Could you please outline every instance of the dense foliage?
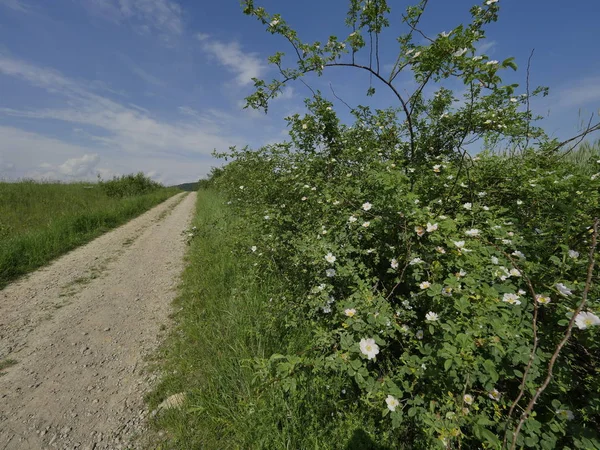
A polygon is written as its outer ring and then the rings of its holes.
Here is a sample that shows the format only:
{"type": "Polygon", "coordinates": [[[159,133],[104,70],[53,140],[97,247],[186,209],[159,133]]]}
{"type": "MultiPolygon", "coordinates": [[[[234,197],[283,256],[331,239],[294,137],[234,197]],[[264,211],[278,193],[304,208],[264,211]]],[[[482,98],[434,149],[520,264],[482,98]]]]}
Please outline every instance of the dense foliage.
{"type": "MultiPolygon", "coordinates": [[[[89,183],[69,183],[23,181],[8,183],[0,183],[0,289],[17,278],[36,269],[68,251],[135,217],[180,191],[176,189],[160,189],[138,195],[120,196],[109,195],[97,185],[89,183]]],[[[128,181],[120,182],[107,182],[112,186],[128,186],[128,181]]]]}
{"type": "Polygon", "coordinates": [[[388,23],[390,9],[384,0],[351,0],[347,22],[353,31],[343,41],[332,36],[327,43],[304,44],[279,15],[271,15],[248,0],[244,12],[259,19],[271,33],[283,35],[292,45],[298,58],[294,68],[284,68],[282,52],[271,57],[283,77],[268,83],[255,79],[256,92],[247,99],[250,106],[265,108],[286,83],[333,65],[368,71],[398,98],[400,107],[374,111],[362,106],[351,110],[357,121],[351,126],[343,125],[330,103],[318,91],[306,104],[309,114],[288,117],[291,141],[253,151],[232,149],[225,157],[233,159],[215,181],[244,222],[239,229],[239,252],[252,254],[262,273],[279,273],[287,282],[286,292],[272,301],[269,315],[283,329],[311,328],[312,340],[301,350],[254,361],[266,388],[278,385],[293,398],[305,397],[307,388],[326,391],[328,409],[342,416],[359,405],[369,432],[383,445],[407,444],[408,448],[600,448],[600,345],[598,341],[600,302],[595,248],[600,192],[600,162],[590,152],[584,166],[595,167],[592,174],[562,154],[561,145],[532,124],[530,97],[547,92],[543,87],[519,94],[517,84],[503,85],[499,74],[503,68],[517,69],[512,58],[499,63],[476,53],[475,44],[485,37],[485,25],[498,19],[499,1],[491,0],[471,9],[472,22],[430,38],[418,28],[427,0],[407,9],[403,17],[409,32],[398,37],[399,57],[389,76],[383,76],[373,58],[362,64],[355,55],[369,42],[372,56],[374,40],[388,23]],[[393,80],[401,70],[411,70],[418,88],[409,97],[394,88],[393,80]],[[485,149],[500,146],[509,150],[502,156],[485,151],[471,158],[466,146],[480,139],[485,149]],[[464,82],[466,96],[460,101],[443,83],[451,78],[464,82]],[[423,94],[428,83],[435,83],[432,96],[423,94]],[[334,392],[327,390],[341,381],[344,389],[334,392]],[[352,60],[341,61],[349,51],[352,60]]]}
{"type": "Polygon", "coordinates": [[[142,172],[138,172],[137,174],[128,174],[117,177],[117,175],[110,180],[99,180],[98,185],[104,193],[110,197],[115,197],[119,198],[136,196],[150,193],[165,187],[163,185],[153,180],[142,172]]]}

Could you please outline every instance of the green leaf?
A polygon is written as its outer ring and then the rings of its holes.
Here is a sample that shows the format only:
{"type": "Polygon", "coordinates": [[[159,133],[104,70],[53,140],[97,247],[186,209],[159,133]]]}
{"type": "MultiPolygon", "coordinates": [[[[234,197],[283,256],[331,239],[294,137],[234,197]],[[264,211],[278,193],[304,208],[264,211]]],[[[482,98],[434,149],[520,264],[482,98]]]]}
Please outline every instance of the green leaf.
{"type": "Polygon", "coordinates": [[[537,439],[535,439],[531,437],[526,437],[524,443],[525,441],[525,445],[529,447],[535,447],[537,443],[537,439]]]}
{"type": "Polygon", "coordinates": [[[504,68],[509,67],[513,69],[515,71],[517,70],[517,66],[515,62],[514,61],[515,58],[514,57],[510,57],[502,62],[502,67],[504,68]]]}
{"type": "Polygon", "coordinates": [[[358,359],[357,359],[350,361],[350,365],[353,369],[358,370],[362,365],[362,361],[358,359]]]}
{"type": "Polygon", "coordinates": [[[501,441],[500,440],[496,435],[486,428],[481,427],[481,431],[480,433],[482,438],[486,440],[489,444],[496,448],[501,445],[501,441]]]}

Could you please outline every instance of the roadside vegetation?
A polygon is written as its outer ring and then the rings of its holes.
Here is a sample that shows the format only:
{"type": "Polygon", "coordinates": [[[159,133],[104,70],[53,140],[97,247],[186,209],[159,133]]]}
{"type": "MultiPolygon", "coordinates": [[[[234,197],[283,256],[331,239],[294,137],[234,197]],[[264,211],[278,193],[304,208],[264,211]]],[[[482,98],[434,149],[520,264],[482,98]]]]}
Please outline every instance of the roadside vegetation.
{"type": "Polygon", "coordinates": [[[306,101],[307,114],[288,116],[290,140],[256,149],[233,149],[221,155],[229,162],[200,185],[198,212],[174,330],[160,355],[164,379],[149,400],[153,408],[174,393],[186,394],[184,407],[159,412],[155,424],[166,431],[163,448],[460,449],[600,449],[600,299],[598,241],[600,222],[600,160],[595,143],[579,143],[600,126],[591,124],[576,137],[562,142],[548,137],[530,109],[531,97],[547,95],[548,89],[502,83],[507,69],[517,70],[513,57],[498,61],[476,51],[488,24],[499,19],[500,2],[487,0],[470,9],[471,21],[432,36],[420,27],[421,18],[428,13],[426,0],[405,9],[396,64],[385,75],[379,65],[379,39],[389,24],[390,6],[383,0],[350,0],[347,21],[348,37],[330,37],[327,43],[301,41],[285,19],[245,0],[243,12],[257,19],[269,33],[282,35],[292,47],[292,59],[279,52],[269,59],[282,76],[270,82],[255,79],[255,92],[246,99],[249,106],[265,110],[287,84],[335,66],[371,73],[367,96],[382,88],[398,103],[386,110],[350,106],[355,123],[342,124],[333,103],[316,90],[306,101]],[[401,71],[413,74],[416,90],[409,95],[393,83],[401,71]]]}
{"type": "Polygon", "coordinates": [[[591,176],[599,172],[598,168],[599,168],[597,161],[600,161],[600,139],[593,141],[585,141],[578,145],[571,151],[566,151],[563,157],[566,161],[577,165],[580,170],[591,176]]]}
{"type": "Polygon", "coordinates": [[[26,181],[12,183],[0,182],[0,289],[9,282],[47,263],[54,258],[84,243],[142,213],[178,192],[178,189],[167,189],[141,174],[123,176],[112,180],[95,183],[58,183],[26,181]]]}

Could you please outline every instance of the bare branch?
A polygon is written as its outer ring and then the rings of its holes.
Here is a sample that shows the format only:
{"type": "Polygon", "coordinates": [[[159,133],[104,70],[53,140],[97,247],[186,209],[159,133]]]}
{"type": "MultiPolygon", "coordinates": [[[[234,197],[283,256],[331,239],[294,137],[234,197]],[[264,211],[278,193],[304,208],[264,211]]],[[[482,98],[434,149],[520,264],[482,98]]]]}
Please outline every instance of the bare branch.
{"type": "MultiPolygon", "coordinates": [[[[581,135],[578,141],[568,150],[563,153],[560,157],[560,159],[561,159],[567,155],[572,151],[584,140],[588,133],[585,133],[581,135]]],[[[586,130],[590,130],[592,119],[593,121],[594,114],[592,113],[589,120],[587,125],[586,130]]]]}
{"type": "MultiPolygon", "coordinates": [[[[571,138],[560,143],[551,149],[550,151],[555,151],[569,143],[581,138],[585,138],[589,134],[596,131],[600,131],[600,122],[599,122],[592,126],[589,126],[581,133],[571,138]]],[[[561,158],[568,154],[572,149],[562,154],[561,158]]],[[[590,121],[591,123],[591,118],[590,121]]]]}
{"type": "Polygon", "coordinates": [[[382,76],[374,71],[369,67],[361,65],[348,63],[328,63],[324,66],[335,67],[337,66],[342,67],[352,67],[368,71],[391,89],[399,100],[401,104],[407,120],[410,137],[411,161],[414,157],[415,149],[415,144],[416,144],[411,114],[407,103],[393,85],[382,77],[382,76]]]}
{"type": "Polygon", "coordinates": [[[531,116],[530,99],[530,71],[532,58],[534,54],[535,49],[532,49],[531,53],[528,60],[526,76],[526,96],[527,114],[526,137],[526,143],[523,151],[526,151],[529,145],[530,137],[529,135],[530,131],[531,116]]]}
{"type": "Polygon", "coordinates": [[[591,285],[595,263],[595,252],[597,244],[598,230],[600,219],[596,217],[593,225],[592,244],[591,242],[588,258],[588,266],[586,283],[582,295],[582,299],[578,306],[573,313],[566,330],[564,337],[557,346],[548,364],[547,375],[542,385],[538,388],[522,414],[519,422],[516,428],[512,438],[511,450],[515,450],[517,443],[517,439],[523,425],[532,411],[537,401],[549,384],[552,379],[554,366],[562,349],[570,338],[577,317],[587,302],[587,298],[591,285]]]}
{"type": "Polygon", "coordinates": [[[406,16],[402,15],[403,18],[408,25],[411,29],[413,31],[418,33],[425,39],[432,43],[434,42],[434,39],[431,38],[424,34],[421,30],[416,27],[417,23],[416,22],[413,26],[407,19],[406,16]]]}
{"type": "Polygon", "coordinates": [[[341,102],[347,107],[348,107],[350,111],[353,111],[353,108],[346,102],[336,94],[334,90],[331,82],[330,81],[329,85],[332,92],[335,98],[339,100],[341,102]]]}
{"type": "MultiPolygon", "coordinates": [[[[401,55],[400,53],[390,73],[389,83],[391,83],[397,75],[406,65],[399,66],[401,55]]],[[[428,0],[423,1],[422,11],[416,19],[413,25],[415,27],[417,26],[427,6],[428,0]]],[[[412,28],[409,34],[409,39],[412,37],[413,31],[412,28]]]]}

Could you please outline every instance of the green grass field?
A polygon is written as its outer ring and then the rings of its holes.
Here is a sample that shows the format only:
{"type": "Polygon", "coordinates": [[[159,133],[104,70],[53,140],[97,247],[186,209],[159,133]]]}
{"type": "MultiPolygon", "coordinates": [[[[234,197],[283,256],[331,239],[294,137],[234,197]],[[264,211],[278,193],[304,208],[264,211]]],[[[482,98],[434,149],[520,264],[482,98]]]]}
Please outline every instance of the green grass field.
{"type": "Polygon", "coordinates": [[[311,336],[309,328],[284,329],[277,319],[277,299],[281,294],[282,278],[262,273],[253,265],[256,255],[250,251],[251,243],[242,244],[249,250],[245,255],[235,251],[243,220],[229,212],[222,197],[214,191],[201,189],[198,193],[197,212],[193,225],[197,227],[196,235],[191,242],[179,297],[175,303],[176,325],[157,356],[156,364],[163,378],[147,400],[152,410],[171,395],[183,392],[187,399],[183,408],[166,410],[156,416],[154,427],[166,432],[159,442],[152,442],[152,448],[203,449],[245,448],[252,449],[387,449],[374,443],[374,436],[367,431],[371,425],[361,412],[360,406],[349,401],[342,415],[330,401],[332,392],[350,389],[342,380],[330,380],[326,385],[308,379],[291,397],[284,389],[259,383],[254,363],[257,358],[264,358],[276,353],[299,352],[306,347],[311,336]]]}
{"type": "Polygon", "coordinates": [[[598,168],[598,164],[597,161],[600,160],[600,139],[593,141],[585,141],[572,150],[565,154],[564,160],[578,165],[584,173],[591,175],[597,172],[598,168]]]}
{"type": "Polygon", "coordinates": [[[86,183],[65,184],[61,183],[40,183],[29,181],[15,183],[0,182],[0,289],[9,282],[45,264],[54,258],[78,246],[140,214],[178,192],[177,189],[157,188],[146,194],[122,197],[110,196],[98,185],[86,183]]]}

